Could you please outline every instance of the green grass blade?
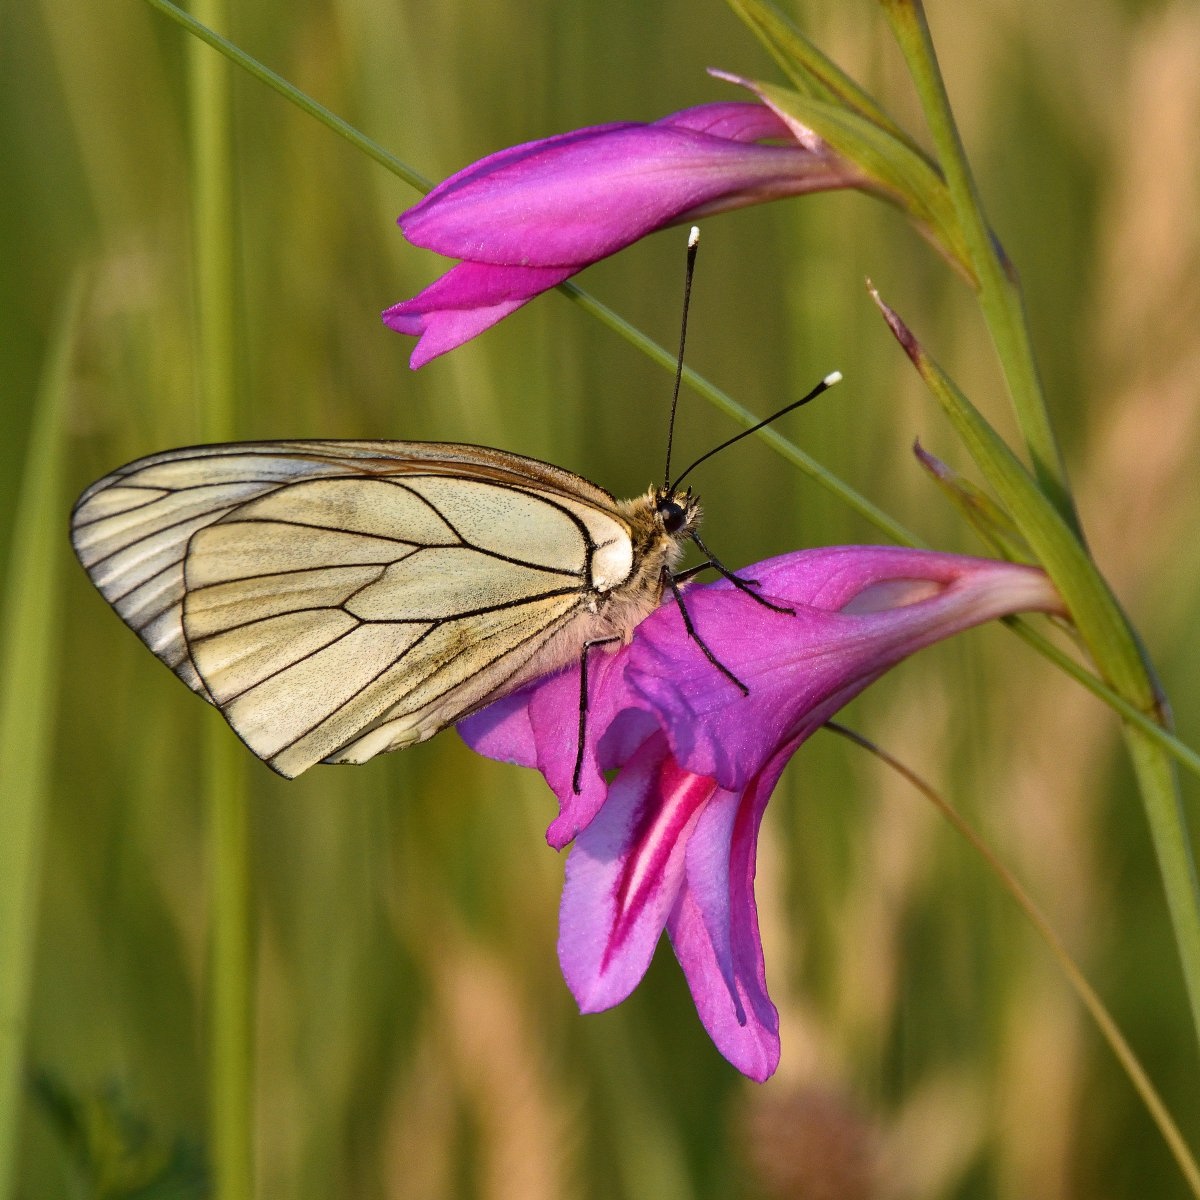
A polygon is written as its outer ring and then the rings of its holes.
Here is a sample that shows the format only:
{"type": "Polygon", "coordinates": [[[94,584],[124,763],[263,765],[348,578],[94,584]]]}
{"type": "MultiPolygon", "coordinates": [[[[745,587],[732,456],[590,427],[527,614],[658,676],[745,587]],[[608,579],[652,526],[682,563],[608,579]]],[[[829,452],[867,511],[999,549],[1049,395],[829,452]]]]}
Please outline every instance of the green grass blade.
{"type": "MultiPolygon", "coordinates": [[[[1141,648],[1114,595],[1060,511],[973,404],[925,350],[895,312],[872,293],[892,331],[948,417],[965,446],[1062,595],[1082,639],[1103,677],[1126,699],[1169,726],[1167,705],[1142,655],[1141,648]]],[[[1200,1039],[1200,890],[1186,817],[1181,808],[1176,780],[1165,750],[1128,724],[1125,729],[1154,843],[1192,1013],[1196,1036],[1200,1039]]]]}
{"type": "Polygon", "coordinates": [[[938,155],[938,163],[956,214],[956,229],[965,247],[965,261],[978,284],[980,305],[1008,384],[1011,399],[1039,484],[1065,522],[1078,534],[1079,525],[1060,447],[1046,405],[1035,358],[1023,298],[1014,268],[1003,252],[986,219],[982,203],[953,114],[921,0],[882,0],[882,5],[913,78],[938,155]]]}
{"type": "Polygon", "coordinates": [[[817,47],[782,13],[773,5],[760,0],[727,0],[728,5],[756,36],[797,89],[815,97],[854,111],[918,153],[923,153],[911,138],[869,94],[817,47]]]}
{"type": "Polygon", "coordinates": [[[1018,529],[1060,591],[1083,640],[1104,677],[1125,697],[1149,711],[1155,710],[1159,699],[1147,678],[1137,643],[1114,596],[1068,523],[1006,443],[930,355],[903,322],[872,287],[872,296],[892,331],[947,416],[955,430],[1018,529]]]}
{"type": "Polygon", "coordinates": [[[0,1199],[13,1195],[25,1059],[24,1046],[34,955],[43,822],[50,791],[51,744],[57,683],[61,564],[65,556],[66,534],[63,516],[63,429],[69,370],[81,305],[82,286],[77,279],[61,315],[38,394],[17,507],[11,557],[7,563],[0,662],[5,686],[0,691],[0,777],[5,795],[0,806],[0,1199]]]}
{"type": "MultiPolygon", "coordinates": [[[[208,727],[205,784],[210,825],[211,890],[209,1004],[210,1134],[216,1200],[250,1200],[254,1193],[254,1082],[252,910],[246,796],[237,755],[241,752],[225,728],[213,723],[208,727]]],[[[227,65],[197,40],[188,42],[193,178],[194,246],[199,392],[203,438],[221,442],[235,437],[237,423],[235,373],[235,250],[232,156],[227,65]]],[[[197,9],[210,21],[223,24],[228,15],[224,0],[202,0],[197,9]]]]}
{"type": "Polygon", "coordinates": [[[906,780],[926,797],[981,859],[1020,909],[1053,956],[1071,988],[1091,1017],[1158,1129],[1193,1196],[1200,1197],[1200,1168],[1173,1116],[1112,1014],[1068,949],[1066,943],[1030,894],[966,819],[932,786],[898,759],[863,736],[837,722],[829,722],[826,728],[866,750],[906,780]]]}

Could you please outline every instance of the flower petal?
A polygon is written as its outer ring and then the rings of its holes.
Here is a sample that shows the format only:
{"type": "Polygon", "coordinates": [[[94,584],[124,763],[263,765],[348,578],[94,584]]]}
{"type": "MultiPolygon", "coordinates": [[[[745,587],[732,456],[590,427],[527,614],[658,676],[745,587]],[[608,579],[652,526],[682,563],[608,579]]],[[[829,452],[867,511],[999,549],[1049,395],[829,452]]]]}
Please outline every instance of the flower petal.
{"type": "Polygon", "coordinates": [[[813,136],[801,146],[780,116],[761,103],[724,102],[686,109],[652,123],[614,123],[577,130],[502,150],[459,171],[398,218],[408,241],[463,261],[440,282],[384,312],[384,321],[395,330],[422,338],[410,361],[414,369],[490,327],[539,292],[659,228],[758,202],[861,184],[862,175],[813,136]],[[512,278],[490,273],[492,268],[523,273],[512,278]]]}
{"type": "Polygon", "coordinates": [[[694,625],[719,659],[750,687],[743,697],[710,663],[688,635],[673,605],[663,606],[642,623],[630,651],[625,678],[642,703],[662,721],[677,759],[686,769],[713,776],[721,787],[738,792],[785,739],[810,732],[889,668],[918,649],[987,620],[1017,611],[1061,611],[1061,601],[1042,571],[1013,564],[891,547],[834,547],[791,554],[756,565],[747,573],[758,581],[763,595],[793,608],[794,615],[773,612],[723,581],[684,592],[694,625]]]}
{"type": "Polygon", "coordinates": [[[788,137],[787,126],[762,105],[725,103],[686,110],[652,124],[626,123],[592,127],[517,146],[487,157],[450,177],[398,219],[407,240],[453,258],[497,265],[580,268],[624,247],[653,230],[711,212],[848,183],[844,164],[796,145],[758,145],[749,136],[788,137]]]}
{"type": "Polygon", "coordinates": [[[457,265],[414,297],[391,306],[382,313],[383,322],[393,330],[420,338],[410,358],[410,366],[414,369],[468,341],[526,304],[529,300],[560,283],[576,271],[572,268],[501,267],[465,261],[457,265]]]}
{"type": "Polygon", "coordinates": [[[718,69],[710,68],[708,73],[713,77],[746,89],[755,95],[763,105],[771,109],[772,113],[784,127],[785,133],[777,136],[791,136],[802,145],[813,149],[818,148],[827,149],[821,138],[810,128],[785,111],[774,104],[768,90],[748,78],[718,69]]]}
{"type": "Polygon", "coordinates": [[[681,771],[667,753],[666,739],[658,732],[646,740],[611,787],[604,807],[578,838],[568,858],[560,915],[559,957],[564,976],[583,1012],[601,1011],[624,1000],[644,975],[684,879],[686,850],[691,830],[713,792],[712,780],[681,771]]]}
{"type": "Polygon", "coordinates": [[[629,703],[629,693],[622,683],[626,646],[612,653],[593,651],[589,658],[589,704],[584,723],[585,741],[579,793],[573,790],[579,735],[579,666],[569,667],[499,700],[459,722],[457,728],[464,740],[476,751],[496,759],[539,769],[559,799],[560,813],[547,829],[547,842],[556,849],[562,849],[590,824],[609,794],[604,772],[624,765],[658,725],[652,714],[629,703]]]}
{"type": "Polygon", "coordinates": [[[788,123],[766,104],[734,101],[726,101],[691,107],[661,118],[652,124],[687,129],[738,142],[754,142],[764,140],[787,140],[791,137],[788,123]]]}
{"type": "Polygon", "coordinates": [[[741,797],[721,790],[706,808],[689,841],[686,882],[667,925],[673,947],[687,979],[700,1019],[721,1053],[745,1075],[763,1082],[778,1066],[780,1051],[778,1012],[767,994],[764,959],[753,889],[758,833],[766,804],[782,770],[803,739],[797,739],[781,749],[741,797]]]}
{"type": "Polygon", "coordinates": [[[685,589],[685,602],[696,628],[716,657],[750,687],[745,697],[702,653],[670,601],[645,618],[630,644],[597,659],[589,693],[580,794],[572,790],[579,731],[579,667],[536,683],[463,723],[465,736],[482,751],[537,764],[560,797],[561,811],[548,836],[555,846],[579,834],[567,864],[558,945],[564,976],[584,1012],[618,1004],[642,978],[665,924],[705,1027],[722,1053],[752,1079],[767,1079],[779,1061],[779,1020],[769,997],[754,895],[755,857],[761,817],[781,770],[805,738],[859,691],[907,654],[977,623],[1017,611],[1062,612],[1062,602],[1042,571],[1008,563],[887,547],[835,547],[785,555],[747,570],[764,597],[791,607],[791,613],[773,612],[726,581],[685,589]],[[603,772],[622,768],[606,793],[603,772]]]}
{"type": "Polygon", "coordinates": [[[530,713],[531,690],[524,689],[493,702],[483,709],[461,720],[456,727],[463,740],[478,753],[498,761],[526,767],[538,767],[539,744],[530,713]]]}

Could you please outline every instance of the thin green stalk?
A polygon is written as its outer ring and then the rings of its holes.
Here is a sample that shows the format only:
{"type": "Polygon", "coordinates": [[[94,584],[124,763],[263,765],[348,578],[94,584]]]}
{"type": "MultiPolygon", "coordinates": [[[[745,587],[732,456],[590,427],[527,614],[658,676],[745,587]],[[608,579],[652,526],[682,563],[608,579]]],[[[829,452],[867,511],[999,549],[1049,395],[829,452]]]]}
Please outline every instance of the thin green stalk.
{"type": "Polygon", "coordinates": [[[941,814],[981,857],[1022,911],[1054,956],[1072,988],[1089,1013],[1138,1094],[1165,1141],[1193,1195],[1200,1198],[1200,1168],[1167,1107],[1103,1001],[1089,983],[1062,940],[1030,895],[966,820],[928,783],[903,763],[861,735],[834,721],[825,727],[867,750],[899,774],[933,803],[941,814]]]}
{"type": "Polygon", "coordinates": [[[1125,738],[1145,807],[1171,918],[1196,1028],[1200,1034],[1200,905],[1197,901],[1200,892],[1195,863],[1174,771],[1163,750],[1138,729],[1126,723],[1124,728],[1125,738]]]}
{"type": "Polygon", "coordinates": [[[892,331],[947,416],[954,429],[1040,565],[1047,571],[1062,595],[1079,635],[1105,678],[1132,702],[1157,715],[1161,696],[1143,661],[1141,648],[1118,603],[1081,542],[1041,490],[1020,459],[872,286],[870,292],[892,331]]]}
{"type": "Polygon", "coordinates": [[[1078,534],[1079,523],[1067,481],[1064,461],[1049,417],[1035,361],[1022,295],[1013,271],[986,221],[982,204],[958,131],[936,56],[921,0],[881,0],[913,79],[956,212],[961,231],[979,286],[980,305],[1006,378],[1014,409],[1039,485],[1069,526],[1078,534]]]}
{"type": "Polygon", "coordinates": [[[209,1059],[209,1109],[211,1156],[215,1200],[250,1200],[254,1193],[254,1081],[252,900],[248,816],[241,759],[242,749],[223,724],[213,720],[206,731],[205,762],[209,817],[210,890],[209,1059]]]}
{"type": "MultiPolygon", "coordinates": [[[[989,228],[953,117],[921,0],[881,0],[914,79],[979,283],[980,304],[1006,376],[1015,411],[1032,460],[1038,486],[1076,540],[1078,555],[1066,574],[1042,558],[1078,619],[1087,607],[1097,619],[1092,629],[1079,625],[1098,668],[1125,697],[1148,712],[1162,709],[1161,694],[1144,650],[1084,550],[1062,460],[1042,394],[1019,285],[989,228]]],[[[1155,846],[1196,1031],[1200,1038],[1200,894],[1188,830],[1173,771],[1162,747],[1128,724],[1126,734],[1155,846]]],[[[1029,527],[1010,504],[1010,511],[1032,546],[1037,543],[1029,527]]],[[[1067,540],[1054,535],[1046,544],[1060,551],[1068,550],[1067,540]]],[[[980,466],[999,468],[995,456],[985,451],[980,466]]],[[[958,416],[964,420],[970,417],[963,397],[958,416]]],[[[1044,519],[1032,512],[1033,525],[1048,526],[1044,519]]],[[[993,433],[987,428],[980,444],[993,433]]]]}
{"type": "MultiPolygon", "coordinates": [[[[910,546],[924,546],[921,540],[771,427],[767,427],[755,434],[786,460],[847,504],[897,543],[910,546]]],[[[602,302],[571,282],[560,284],[558,289],[658,364],[673,373],[676,368],[676,353],[666,349],[643,333],[602,302]]],[[[682,379],[697,393],[734,420],[748,428],[762,420],[717,386],[685,366],[682,379]]]]}
{"type": "MultiPolygon", "coordinates": [[[[210,824],[211,939],[209,980],[210,1130],[214,1193],[218,1200],[250,1200],[254,1191],[253,1134],[253,980],[247,808],[236,745],[214,721],[206,745],[206,787],[210,824]]],[[[235,434],[234,210],[228,74],[226,64],[195,40],[188,41],[189,87],[192,119],[193,217],[200,422],[205,440],[229,440],[235,434]]],[[[228,18],[224,0],[197,0],[197,9],[206,21],[223,25],[228,18]]]]}
{"type": "Polygon", "coordinates": [[[77,279],[59,321],[33,412],[33,421],[15,513],[11,553],[6,572],[0,657],[0,774],[4,794],[0,809],[0,1200],[8,1200],[15,1190],[25,1061],[25,1041],[34,962],[44,819],[51,789],[53,711],[56,695],[62,540],[50,534],[62,527],[63,429],[70,361],[81,307],[82,285],[77,279]]]}
{"type": "MultiPolygon", "coordinates": [[[[1130,702],[1165,725],[1170,721],[1165,702],[1144,658],[1144,651],[1110,590],[1082,545],[1015,455],[952,380],[928,354],[898,316],[875,292],[875,299],[898,340],[941,405],[995,493],[1060,592],[1084,644],[1103,676],[1130,702]]],[[[1174,935],[1188,991],[1196,1033],[1200,1038],[1200,893],[1192,860],[1191,841],[1172,770],[1162,747],[1126,725],[1126,735],[1137,752],[1138,781],[1168,897],[1174,935]]]]}
{"type": "MultiPolygon", "coordinates": [[[[235,426],[234,375],[235,331],[233,315],[234,297],[234,209],[228,73],[224,64],[192,40],[187,43],[191,134],[193,249],[192,257],[195,280],[199,420],[205,440],[231,440],[235,426]]],[[[198,9],[224,19],[225,0],[194,0],[198,9]]]]}
{"type": "MultiPolygon", "coordinates": [[[[422,194],[432,189],[432,183],[418,172],[328,109],[215,31],[202,20],[167,0],[145,0],[151,5],[199,39],[345,139],[366,155],[405,181],[422,194]]],[[[196,4],[197,11],[201,11],[201,5],[196,4]]]]}

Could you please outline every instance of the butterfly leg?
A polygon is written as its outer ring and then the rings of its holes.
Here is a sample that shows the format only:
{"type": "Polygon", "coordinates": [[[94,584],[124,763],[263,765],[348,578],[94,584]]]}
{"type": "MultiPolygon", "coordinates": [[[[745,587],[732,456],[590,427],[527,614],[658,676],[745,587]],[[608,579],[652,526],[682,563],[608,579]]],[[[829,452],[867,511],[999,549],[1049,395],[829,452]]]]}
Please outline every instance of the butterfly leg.
{"type": "MultiPolygon", "coordinates": [[[[709,561],[700,567],[692,570],[701,570],[710,566],[740,590],[766,608],[782,614],[795,615],[795,610],[789,607],[778,605],[766,599],[753,589],[759,585],[758,581],[743,579],[724,565],[706,546],[697,533],[693,531],[690,535],[691,539],[709,561]]],[[[694,572],[685,572],[684,575],[689,575],[694,572]]]]}
{"type": "Polygon", "coordinates": [[[572,779],[572,790],[577,796],[581,790],[581,779],[586,739],[586,721],[589,701],[588,680],[588,654],[593,647],[621,641],[617,635],[586,641],[583,645],[580,655],[580,685],[577,751],[572,779]]]}
{"type": "Polygon", "coordinates": [[[700,648],[709,662],[737,687],[745,695],[749,695],[750,689],[726,666],[718,659],[713,651],[700,636],[693,623],[674,575],[666,573],[665,578],[677,602],[686,631],[700,648]]]}
{"type": "Polygon", "coordinates": [[[710,560],[694,566],[682,571],[673,573],[673,577],[676,583],[682,583],[690,580],[706,570],[716,569],[714,565],[710,560]]]}

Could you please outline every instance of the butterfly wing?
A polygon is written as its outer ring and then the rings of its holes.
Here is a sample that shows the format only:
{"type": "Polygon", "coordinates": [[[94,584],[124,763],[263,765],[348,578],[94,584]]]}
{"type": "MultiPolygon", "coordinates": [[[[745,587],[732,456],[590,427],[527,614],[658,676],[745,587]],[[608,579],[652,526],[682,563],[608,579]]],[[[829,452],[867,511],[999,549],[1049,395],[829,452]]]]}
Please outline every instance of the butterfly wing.
{"type": "Polygon", "coordinates": [[[72,518],[75,551],[102,594],[158,657],[219,709],[250,748],[283,775],[293,776],[319,761],[356,761],[418,741],[536,674],[567,662],[589,634],[593,558],[599,549],[609,565],[629,543],[629,530],[608,493],[558,467],[484,448],[434,443],[294,442],[192,448],[153,456],[116,471],[83,494],[72,518]]]}

